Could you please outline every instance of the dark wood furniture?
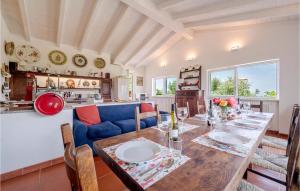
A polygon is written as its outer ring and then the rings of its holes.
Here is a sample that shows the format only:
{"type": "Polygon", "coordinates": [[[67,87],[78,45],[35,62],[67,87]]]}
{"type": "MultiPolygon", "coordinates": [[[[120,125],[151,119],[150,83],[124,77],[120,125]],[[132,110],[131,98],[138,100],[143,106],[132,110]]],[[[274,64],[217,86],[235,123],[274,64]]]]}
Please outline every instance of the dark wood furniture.
{"type": "MultiPolygon", "coordinates": [[[[264,135],[271,120],[269,120],[267,125],[261,129],[260,133],[251,149],[250,153],[245,158],[233,155],[195,143],[192,140],[197,137],[210,131],[210,129],[206,124],[206,122],[200,122],[199,120],[187,119],[186,122],[192,124],[200,126],[200,127],[186,132],[182,134],[183,144],[183,154],[191,158],[187,163],[172,172],[151,186],[147,189],[148,191],[169,190],[205,190],[216,191],[222,190],[229,191],[236,190],[250,162],[250,160],[264,135]]],[[[96,152],[103,160],[122,181],[130,190],[143,190],[143,188],[129,175],[102,149],[104,148],[131,140],[139,137],[143,137],[163,145],[164,143],[164,134],[157,130],[152,128],[148,128],[135,132],[127,133],[122,135],[101,140],[94,142],[94,148],[96,152]]]]}
{"type": "Polygon", "coordinates": [[[204,90],[177,90],[175,94],[175,101],[178,107],[187,107],[187,102],[188,104],[190,117],[192,117],[199,113],[205,113],[206,111],[205,103],[204,98],[204,90]]]}
{"type": "Polygon", "coordinates": [[[184,82],[178,86],[181,91],[183,87],[191,88],[195,88],[199,90],[201,89],[201,66],[197,69],[198,68],[188,69],[183,70],[185,71],[180,71],[180,79],[184,79],[184,82]],[[195,74],[197,75],[194,75],[195,74]]]}
{"type": "Polygon", "coordinates": [[[113,79],[109,79],[103,78],[103,80],[102,78],[100,82],[101,86],[100,84],[101,90],[101,94],[103,98],[104,102],[110,102],[112,101],[111,96],[112,80],[113,79]]]}
{"type": "Polygon", "coordinates": [[[263,101],[260,101],[259,104],[252,104],[250,105],[251,109],[259,109],[259,112],[263,112],[263,101]]]}

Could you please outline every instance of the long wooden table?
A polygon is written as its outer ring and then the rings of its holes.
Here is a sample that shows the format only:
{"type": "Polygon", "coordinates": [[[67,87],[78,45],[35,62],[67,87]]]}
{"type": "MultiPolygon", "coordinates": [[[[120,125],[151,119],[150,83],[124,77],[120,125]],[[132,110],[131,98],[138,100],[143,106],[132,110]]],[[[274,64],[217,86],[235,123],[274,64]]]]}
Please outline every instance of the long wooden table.
{"type": "MultiPolygon", "coordinates": [[[[182,134],[183,142],[183,154],[191,158],[191,159],[182,166],[172,172],[148,188],[149,191],[173,191],[177,190],[184,191],[195,191],[201,190],[218,191],[220,190],[233,191],[237,188],[250,162],[250,160],[259,144],[269,125],[271,120],[271,118],[262,130],[250,152],[246,157],[240,157],[192,142],[193,139],[203,134],[207,133],[211,129],[203,122],[188,118],[187,123],[201,126],[182,134]]],[[[131,140],[136,138],[143,137],[163,145],[165,139],[163,135],[159,130],[152,128],[148,128],[137,132],[133,132],[101,140],[94,142],[94,148],[98,154],[102,159],[122,181],[130,190],[143,190],[143,188],[114,161],[103,149],[104,148],[131,140]]]]}

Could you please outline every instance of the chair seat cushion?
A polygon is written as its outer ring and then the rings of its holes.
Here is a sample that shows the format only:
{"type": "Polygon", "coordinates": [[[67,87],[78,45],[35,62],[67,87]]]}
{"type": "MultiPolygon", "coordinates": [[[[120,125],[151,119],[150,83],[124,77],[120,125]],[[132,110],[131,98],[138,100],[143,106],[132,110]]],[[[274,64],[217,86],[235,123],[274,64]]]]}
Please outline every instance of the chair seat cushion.
{"type": "MultiPolygon", "coordinates": [[[[126,133],[131,132],[136,130],[136,124],[135,119],[126,119],[128,120],[123,120],[112,122],[116,125],[122,130],[122,133],[126,133]]],[[[142,129],[146,127],[146,126],[145,122],[141,121],[140,124],[140,125],[142,129]]]]}
{"type": "Polygon", "coordinates": [[[285,169],[287,169],[288,158],[287,156],[273,153],[260,148],[259,147],[256,151],[256,155],[257,154],[263,158],[263,159],[268,161],[272,163],[285,169]]]}
{"type": "Polygon", "coordinates": [[[274,137],[268,136],[264,136],[264,138],[263,138],[261,143],[264,147],[265,146],[281,149],[286,149],[287,147],[287,140],[274,137]]]}
{"type": "Polygon", "coordinates": [[[157,121],[156,117],[149,117],[147,118],[141,119],[141,121],[143,121],[146,125],[146,127],[150,127],[155,126],[157,125],[157,121]]]}
{"type": "Polygon", "coordinates": [[[122,133],[120,128],[112,123],[108,121],[104,121],[106,122],[102,122],[102,123],[89,126],[88,127],[88,131],[87,133],[88,137],[95,140],[95,139],[99,139],[106,138],[114,136],[119,135],[122,133]]]}
{"type": "Polygon", "coordinates": [[[264,190],[260,188],[255,185],[248,182],[244,180],[241,180],[241,181],[237,189],[237,191],[262,191],[264,190]]]}
{"type": "Polygon", "coordinates": [[[265,168],[269,170],[275,171],[286,175],[287,174],[287,170],[269,161],[265,160],[259,155],[255,153],[253,157],[251,159],[251,163],[259,167],[265,168]]]}

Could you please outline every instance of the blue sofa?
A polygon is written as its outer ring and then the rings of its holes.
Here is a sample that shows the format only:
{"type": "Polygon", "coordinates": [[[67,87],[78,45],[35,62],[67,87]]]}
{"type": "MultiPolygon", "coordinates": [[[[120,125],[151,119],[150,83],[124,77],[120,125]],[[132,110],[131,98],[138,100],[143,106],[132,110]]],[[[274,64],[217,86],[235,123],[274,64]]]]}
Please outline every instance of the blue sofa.
{"type": "MultiPolygon", "coordinates": [[[[92,149],[94,141],[130,132],[135,131],[136,127],[135,126],[135,109],[138,105],[140,108],[140,104],[123,104],[121,105],[108,105],[98,106],[98,108],[101,120],[102,123],[89,126],[87,126],[79,120],[75,108],[73,114],[73,130],[75,145],[76,147],[81,145],[88,144],[92,149]]],[[[141,120],[141,127],[142,129],[154,126],[158,123],[155,117],[149,117],[141,120]]],[[[165,111],[160,113],[166,113],[165,111]]]]}

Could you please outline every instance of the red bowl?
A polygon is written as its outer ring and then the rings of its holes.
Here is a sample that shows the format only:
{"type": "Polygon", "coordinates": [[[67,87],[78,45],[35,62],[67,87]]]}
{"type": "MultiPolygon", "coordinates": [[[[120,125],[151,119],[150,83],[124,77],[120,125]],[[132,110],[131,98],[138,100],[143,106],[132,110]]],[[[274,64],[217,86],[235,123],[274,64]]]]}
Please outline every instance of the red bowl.
{"type": "Polygon", "coordinates": [[[64,99],[59,95],[55,93],[49,92],[39,95],[35,100],[34,103],[34,107],[36,111],[37,112],[43,115],[47,115],[47,116],[56,114],[63,110],[64,106],[64,99]]]}

